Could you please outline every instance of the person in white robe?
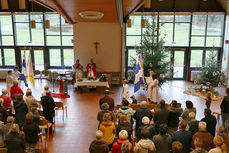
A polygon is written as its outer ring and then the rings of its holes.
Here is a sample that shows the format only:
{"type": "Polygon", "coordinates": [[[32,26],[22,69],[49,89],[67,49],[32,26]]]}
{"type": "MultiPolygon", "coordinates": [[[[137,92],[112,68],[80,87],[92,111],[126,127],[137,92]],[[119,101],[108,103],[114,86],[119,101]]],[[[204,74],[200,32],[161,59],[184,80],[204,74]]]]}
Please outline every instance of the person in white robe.
{"type": "Polygon", "coordinates": [[[21,72],[20,74],[19,69],[16,65],[14,68],[14,71],[12,72],[12,76],[15,80],[19,80],[21,76],[21,72]]]}
{"type": "Polygon", "coordinates": [[[151,101],[155,103],[157,103],[158,99],[158,88],[159,90],[158,86],[159,82],[156,75],[153,75],[153,82],[151,84],[151,88],[152,86],[151,91],[151,101]]]}
{"type": "Polygon", "coordinates": [[[151,95],[152,91],[152,85],[154,72],[152,71],[150,71],[150,76],[149,77],[145,77],[146,82],[148,86],[147,90],[146,97],[148,101],[152,101],[152,93],[151,95]]]}
{"type": "Polygon", "coordinates": [[[80,74],[83,75],[83,67],[80,63],[79,59],[77,59],[75,64],[74,64],[72,68],[73,70],[73,83],[75,83],[77,81],[80,74]]]}
{"type": "Polygon", "coordinates": [[[130,97],[128,83],[128,81],[124,79],[123,82],[123,88],[122,95],[122,99],[126,99],[129,103],[132,103],[132,99],[130,97]]]}
{"type": "Polygon", "coordinates": [[[8,74],[6,78],[6,86],[8,93],[9,97],[11,95],[10,92],[10,90],[13,85],[13,81],[15,80],[12,75],[12,71],[10,70],[9,69],[8,74]]]}

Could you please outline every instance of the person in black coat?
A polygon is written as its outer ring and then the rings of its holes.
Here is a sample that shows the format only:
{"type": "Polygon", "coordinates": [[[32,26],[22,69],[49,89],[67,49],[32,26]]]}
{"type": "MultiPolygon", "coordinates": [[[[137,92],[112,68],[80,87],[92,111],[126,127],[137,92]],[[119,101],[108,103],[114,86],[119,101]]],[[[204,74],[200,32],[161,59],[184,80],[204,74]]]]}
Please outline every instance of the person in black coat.
{"type": "Polygon", "coordinates": [[[167,124],[168,126],[169,111],[166,107],[165,102],[166,101],[162,100],[160,102],[160,107],[159,109],[155,111],[154,118],[154,122],[157,129],[158,130],[160,125],[163,124],[167,124]]]}
{"type": "Polygon", "coordinates": [[[8,114],[6,110],[2,105],[4,101],[3,99],[0,99],[0,107],[1,121],[4,121],[2,122],[6,123],[6,121],[8,114]]]}
{"type": "Polygon", "coordinates": [[[16,97],[16,100],[13,101],[14,105],[15,113],[15,121],[19,126],[20,128],[24,125],[25,119],[26,114],[28,113],[28,109],[26,104],[23,99],[23,95],[22,94],[18,94],[16,97]]]}
{"type": "Polygon", "coordinates": [[[45,120],[46,119],[51,123],[53,123],[53,117],[55,116],[55,112],[54,107],[55,109],[55,104],[54,100],[51,96],[51,92],[49,91],[47,91],[46,94],[46,96],[41,97],[41,102],[43,109],[43,115],[45,116],[45,120]]]}
{"type": "Polygon", "coordinates": [[[206,122],[207,125],[206,130],[210,133],[211,133],[214,138],[215,134],[215,133],[217,121],[215,116],[211,114],[211,110],[206,108],[204,111],[204,113],[205,117],[200,120],[206,122]]]}
{"type": "Polygon", "coordinates": [[[152,113],[149,109],[148,111],[146,107],[147,102],[146,101],[142,101],[144,102],[141,102],[141,108],[140,108],[137,110],[136,111],[133,116],[133,117],[136,121],[136,129],[135,127],[136,131],[137,131],[140,126],[142,122],[142,118],[146,116],[147,117],[151,120],[152,120],[152,113]]]}
{"type": "Polygon", "coordinates": [[[25,146],[25,142],[23,138],[19,133],[19,126],[17,124],[13,124],[11,129],[10,129],[9,133],[6,137],[5,142],[5,144],[8,150],[7,153],[25,153],[26,148],[25,146]]]}
{"type": "Polygon", "coordinates": [[[175,100],[173,100],[171,105],[172,106],[168,108],[169,112],[168,123],[169,130],[168,133],[171,134],[177,130],[179,123],[179,118],[183,112],[182,108],[179,108],[177,105],[177,101],[175,100]]]}
{"type": "Polygon", "coordinates": [[[101,107],[102,109],[102,104],[105,103],[107,103],[109,106],[109,111],[113,112],[115,104],[114,103],[114,99],[109,96],[110,92],[109,90],[105,90],[104,93],[104,97],[99,100],[100,109],[101,107]]]}
{"type": "Polygon", "coordinates": [[[228,124],[229,112],[229,86],[226,90],[226,97],[225,95],[220,106],[221,110],[222,120],[222,124],[226,130],[228,124]]]}
{"type": "Polygon", "coordinates": [[[172,140],[175,141],[180,141],[178,142],[182,143],[183,149],[182,148],[182,153],[190,153],[190,148],[192,141],[192,132],[188,131],[185,130],[187,126],[187,122],[183,120],[179,122],[179,124],[178,131],[175,131],[172,135],[172,140]]]}
{"type": "Polygon", "coordinates": [[[32,113],[31,115],[30,113],[26,115],[26,121],[23,127],[23,132],[24,130],[25,136],[26,148],[28,152],[35,153],[35,148],[36,144],[39,140],[38,133],[39,135],[40,131],[38,124],[34,123],[33,120],[32,113]]]}
{"type": "Polygon", "coordinates": [[[133,130],[132,125],[130,122],[129,123],[126,115],[122,115],[120,118],[120,122],[117,126],[116,131],[116,135],[119,136],[119,132],[123,130],[126,130],[128,133],[128,137],[130,142],[132,142],[131,138],[133,130]]]}

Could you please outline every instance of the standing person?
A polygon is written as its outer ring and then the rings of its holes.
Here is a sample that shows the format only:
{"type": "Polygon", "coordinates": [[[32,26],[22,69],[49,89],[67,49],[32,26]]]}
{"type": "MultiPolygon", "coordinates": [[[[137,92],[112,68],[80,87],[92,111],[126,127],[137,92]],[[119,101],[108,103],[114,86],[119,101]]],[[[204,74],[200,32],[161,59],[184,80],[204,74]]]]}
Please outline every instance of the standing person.
{"type": "Polygon", "coordinates": [[[226,130],[228,124],[229,112],[229,87],[227,87],[226,90],[226,97],[225,95],[220,106],[221,110],[222,118],[222,124],[226,130]]]}
{"type": "Polygon", "coordinates": [[[33,118],[31,114],[29,112],[26,116],[26,120],[24,125],[23,127],[23,131],[25,134],[25,136],[26,148],[29,153],[35,153],[35,148],[36,144],[39,140],[38,133],[39,135],[40,131],[39,126],[35,123],[33,122],[33,118]]]}
{"type": "Polygon", "coordinates": [[[44,115],[46,120],[47,120],[51,123],[53,123],[53,117],[55,116],[55,112],[54,107],[55,109],[55,104],[54,100],[51,96],[51,92],[49,91],[50,92],[46,92],[46,96],[41,97],[41,102],[43,109],[43,115],[44,115]]]}
{"type": "Polygon", "coordinates": [[[151,89],[152,87],[151,92],[151,100],[153,103],[157,103],[158,101],[158,86],[159,82],[157,78],[157,76],[155,73],[153,76],[153,80],[151,84],[151,89]]]}
{"type": "Polygon", "coordinates": [[[223,139],[221,136],[215,136],[213,140],[214,144],[215,144],[216,148],[210,150],[208,153],[227,153],[227,149],[223,139]]]}
{"type": "Polygon", "coordinates": [[[44,90],[42,94],[42,98],[44,96],[46,96],[46,94],[48,91],[52,92],[49,90],[49,86],[45,85],[47,86],[44,86],[44,90]]]}
{"type": "Polygon", "coordinates": [[[109,150],[111,150],[114,140],[115,136],[114,137],[115,131],[115,124],[111,121],[111,117],[109,113],[105,113],[107,114],[104,114],[104,119],[103,119],[104,121],[100,124],[99,131],[100,129],[103,133],[103,136],[101,140],[105,141],[108,145],[109,146],[109,150]]]}
{"type": "Polygon", "coordinates": [[[103,103],[107,103],[109,106],[109,111],[113,111],[114,109],[114,105],[115,107],[114,103],[114,99],[109,96],[110,92],[110,91],[106,89],[104,92],[104,97],[102,97],[99,101],[100,109],[103,103]]]}
{"type": "Polygon", "coordinates": [[[132,98],[131,100],[129,92],[128,81],[125,79],[123,79],[123,86],[122,95],[122,99],[126,99],[129,103],[132,103],[132,98]]]}
{"type": "Polygon", "coordinates": [[[211,92],[208,92],[207,95],[206,99],[206,103],[205,104],[208,109],[210,109],[212,99],[211,98],[211,92]]]}
{"type": "Polygon", "coordinates": [[[25,119],[26,114],[28,113],[28,109],[26,104],[23,99],[23,97],[20,93],[19,95],[18,93],[17,98],[18,99],[14,100],[13,104],[14,102],[15,116],[15,121],[20,127],[20,128],[24,125],[25,119]]]}
{"type": "Polygon", "coordinates": [[[215,116],[211,114],[211,110],[206,108],[204,111],[204,115],[205,117],[200,120],[206,122],[207,126],[206,130],[211,133],[213,137],[215,136],[216,128],[217,121],[215,116]]]}
{"type": "Polygon", "coordinates": [[[19,126],[17,124],[13,124],[11,129],[10,129],[9,133],[6,137],[5,140],[5,144],[8,150],[7,153],[25,153],[26,148],[24,139],[23,138],[19,133],[19,126]]]}
{"type": "Polygon", "coordinates": [[[6,86],[8,93],[9,91],[8,95],[11,96],[10,90],[11,92],[11,86],[12,88],[14,79],[12,75],[13,74],[11,70],[10,71],[9,69],[8,74],[6,78],[6,80],[7,88],[6,86]]]}
{"type": "Polygon", "coordinates": [[[0,117],[1,115],[0,120],[1,121],[5,123],[6,123],[6,121],[8,114],[6,110],[3,106],[2,104],[4,100],[2,99],[0,99],[0,117]]]}
{"type": "Polygon", "coordinates": [[[86,67],[87,73],[87,77],[90,79],[95,79],[96,77],[96,62],[95,64],[93,58],[91,58],[89,63],[88,63],[86,67]]]}
{"type": "Polygon", "coordinates": [[[117,110],[117,116],[119,120],[122,115],[126,115],[127,117],[128,123],[129,121],[132,125],[133,123],[133,116],[135,112],[130,106],[129,108],[129,102],[125,99],[122,100],[122,105],[124,105],[117,110]]]}
{"type": "Polygon", "coordinates": [[[102,131],[98,130],[97,132],[96,130],[96,140],[92,141],[91,145],[90,143],[89,152],[92,153],[99,153],[97,152],[102,153],[107,153],[109,152],[109,148],[107,143],[105,141],[101,140],[103,136],[103,135],[102,131]]]}
{"type": "Polygon", "coordinates": [[[99,126],[103,121],[103,117],[105,113],[109,113],[111,115],[111,119],[113,122],[113,113],[112,112],[107,109],[109,109],[109,105],[107,103],[103,103],[102,106],[100,113],[99,111],[97,115],[97,119],[99,122],[99,126]]]}
{"type": "Polygon", "coordinates": [[[26,95],[24,96],[24,100],[27,105],[29,113],[30,111],[31,113],[31,109],[34,107],[37,108],[38,106],[38,105],[35,98],[32,96],[32,90],[28,88],[26,92],[26,95]]]}
{"type": "Polygon", "coordinates": [[[74,84],[77,80],[79,73],[83,74],[83,67],[80,63],[80,60],[78,59],[77,58],[76,62],[72,67],[73,73],[72,84],[74,84]]]}
{"type": "Polygon", "coordinates": [[[157,153],[169,153],[171,148],[172,140],[171,136],[168,133],[167,135],[168,127],[166,124],[161,124],[159,130],[159,134],[154,136],[153,139],[153,141],[155,145],[157,153]]]}
{"type": "Polygon", "coordinates": [[[13,85],[10,90],[12,100],[13,99],[15,99],[15,96],[19,94],[24,95],[24,93],[20,87],[19,88],[18,82],[19,81],[15,80],[13,81],[13,85]]]}
{"type": "Polygon", "coordinates": [[[11,113],[12,109],[12,98],[9,96],[7,96],[8,91],[6,90],[8,89],[2,89],[2,95],[0,97],[1,98],[5,101],[3,101],[3,106],[5,109],[10,111],[11,113]]]}
{"type": "Polygon", "coordinates": [[[172,134],[172,140],[174,141],[178,141],[182,143],[183,148],[182,153],[190,153],[190,148],[192,140],[192,133],[189,131],[187,131],[185,130],[187,126],[187,122],[183,120],[179,122],[179,126],[177,131],[172,134]]]}
{"type": "Polygon", "coordinates": [[[147,85],[148,85],[147,92],[147,96],[146,94],[147,100],[151,102],[152,100],[152,93],[151,95],[152,91],[152,85],[154,72],[152,71],[151,70],[149,74],[151,75],[149,77],[145,77],[147,85]]]}
{"type": "Polygon", "coordinates": [[[131,137],[132,139],[133,127],[132,129],[132,124],[127,120],[127,116],[125,115],[123,115],[121,116],[119,121],[120,121],[118,125],[117,124],[116,133],[117,137],[119,133],[121,130],[126,130],[128,133],[129,141],[131,142],[132,141],[131,137]]]}
{"type": "Polygon", "coordinates": [[[19,80],[21,76],[21,72],[20,74],[19,69],[16,65],[14,68],[14,71],[12,72],[12,76],[15,80],[19,80]]]}

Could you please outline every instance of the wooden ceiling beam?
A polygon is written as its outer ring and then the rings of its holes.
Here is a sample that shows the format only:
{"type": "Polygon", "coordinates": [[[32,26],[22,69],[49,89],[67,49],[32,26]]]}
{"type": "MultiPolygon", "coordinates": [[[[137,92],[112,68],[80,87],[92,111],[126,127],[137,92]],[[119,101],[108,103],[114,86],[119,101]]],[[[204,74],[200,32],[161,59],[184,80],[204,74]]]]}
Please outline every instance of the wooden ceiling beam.
{"type": "Polygon", "coordinates": [[[141,0],[132,10],[128,12],[128,13],[124,18],[125,21],[127,19],[129,15],[133,13],[137,10],[144,4],[144,0],[141,0]]]}
{"type": "Polygon", "coordinates": [[[51,10],[52,11],[56,12],[56,9],[52,7],[47,4],[42,2],[43,1],[38,0],[34,0],[34,2],[38,3],[38,4],[43,6],[46,7],[46,8],[51,10]]]}

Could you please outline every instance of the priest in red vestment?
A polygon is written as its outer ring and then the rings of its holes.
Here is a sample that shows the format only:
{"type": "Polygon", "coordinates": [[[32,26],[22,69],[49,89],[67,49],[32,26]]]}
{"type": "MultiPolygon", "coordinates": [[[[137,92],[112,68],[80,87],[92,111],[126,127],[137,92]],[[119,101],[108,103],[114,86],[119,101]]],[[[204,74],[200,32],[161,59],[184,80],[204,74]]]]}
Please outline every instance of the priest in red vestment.
{"type": "Polygon", "coordinates": [[[24,93],[20,87],[18,85],[18,81],[14,80],[16,81],[13,81],[13,85],[10,90],[12,100],[13,99],[15,99],[18,94],[20,94],[24,95],[24,93]]]}
{"type": "Polygon", "coordinates": [[[96,62],[95,64],[92,57],[90,60],[90,63],[88,63],[86,68],[87,70],[87,77],[90,79],[91,78],[95,79],[93,78],[96,78],[96,62]]]}

